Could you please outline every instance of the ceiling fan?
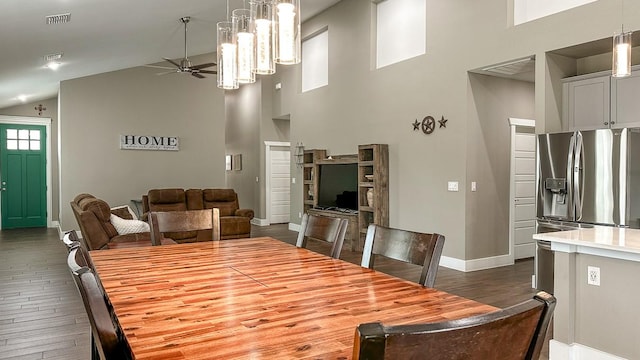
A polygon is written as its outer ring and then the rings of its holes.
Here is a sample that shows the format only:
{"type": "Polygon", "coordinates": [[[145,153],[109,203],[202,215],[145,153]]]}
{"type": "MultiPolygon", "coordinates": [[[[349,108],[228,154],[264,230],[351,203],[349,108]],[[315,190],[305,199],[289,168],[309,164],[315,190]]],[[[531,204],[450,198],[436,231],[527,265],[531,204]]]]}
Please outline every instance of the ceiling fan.
{"type": "Polygon", "coordinates": [[[217,72],[213,70],[203,70],[210,67],[216,66],[216,63],[206,63],[198,65],[192,65],[192,64],[187,55],[187,25],[190,20],[190,16],[186,16],[179,19],[184,25],[184,31],[185,37],[184,46],[185,50],[184,57],[179,63],[168,58],[162,58],[166,61],[175,66],[174,67],[150,65],[145,65],[148,67],[172,70],[162,73],[157,74],[162,75],[173,73],[186,73],[201,79],[206,77],[202,74],[217,74],[217,72]]]}

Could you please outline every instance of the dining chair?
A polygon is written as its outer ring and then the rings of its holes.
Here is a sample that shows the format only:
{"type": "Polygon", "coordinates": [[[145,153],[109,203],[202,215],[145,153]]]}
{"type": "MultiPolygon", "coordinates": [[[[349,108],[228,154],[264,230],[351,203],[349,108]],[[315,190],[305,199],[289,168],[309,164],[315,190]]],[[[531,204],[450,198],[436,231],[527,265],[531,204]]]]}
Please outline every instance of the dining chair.
{"type": "Polygon", "coordinates": [[[220,240],[220,217],[218,208],[211,208],[213,209],[180,211],[156,212],[150,212],[148,219],[150,227],[152,245],[156,246],[161,244],[165,232],[181,232],[203,230],[212,230],[211,239],[215,241],[220,240]]]}
{"type": "MultiPolygon", "coordinates": [[[[85,309],[88,316],[91,328],[91,360],[97,360],[101,359],[106,360],[125,360],[133,358],[130,348],[118,323],[114,315],[109,309],[106,297],[97,278],[91,270],[87,267],[80,267],[72,271],[72,275],[82,298],[85,309]]],[[[70,258],[69,263],[74,262],[70,258]]],[[[77,266],[81,265],[76,263],[77,266]]]]}
{"type": "Polygon", "coordinates": [[[437,234],[422,233],[392,228],[372,224],[368,226],[362,257],[361,266],[373,269],[375,256],[380,255],[389,258],[414,264],[423,266],[419,281],[420,284],[427,287],[433,287],[438,269],[439,262],[444,244],[445,238],[443,235],[437,234]]]}
{"type": "Polygon", "coordinates": [[[84,248],[81,246],[77,246],[69,250],[67,261],[69,269],[73,273],[77,273],[82,272],[85,267],[95,272],[95,267],[91,258],[84,248]]]}
{"type": "Polygon", "coordinates": [[[454,320],[424,324],[385,326],[379,322],[362,324],[358,326],[355,333],[353,360],[434,359],[457,359],[474,360],[499,359],[522,360],[538,360],[555,307],[556,298],[545,292],[539,292],[531,299],[511,307],[490,313],[454,320]]]}
{"type": "Polygon", "coordinates": [[[331,244],[330,257],[338,259],[340,256],[341,250],[343,246],[345,236],[348,225],[348,220],[323,216],[305,214],[303,216],[301,226],[296,243],[296,247],[307,248],[307,241],[309,238],[326,242],[331,244]]]}
{"type": "Polygon", "coordinates": [[[76,231],[72,230],[65,233],[62,239],[62,241],[67,248],[68,251],[71,251],[72,249],[81,245],[79,238],[76,231]]]}

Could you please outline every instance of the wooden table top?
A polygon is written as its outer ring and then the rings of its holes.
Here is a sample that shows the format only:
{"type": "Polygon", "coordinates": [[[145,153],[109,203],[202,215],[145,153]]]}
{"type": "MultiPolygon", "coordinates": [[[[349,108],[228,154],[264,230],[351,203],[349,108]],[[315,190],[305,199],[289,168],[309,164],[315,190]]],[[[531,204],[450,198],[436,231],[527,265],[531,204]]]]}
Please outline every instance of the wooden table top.
{"type": "Polygon", "coordinates": [[[351,359],[355,327],[361,323],[380,321],[392,325],[448,320],[495,311],[493,307],[400,279],[343,261],[334,259],[269,238],[255,238],[150,247],[127,248],[90,252],[96,269],[137,359],[351,359]]]}

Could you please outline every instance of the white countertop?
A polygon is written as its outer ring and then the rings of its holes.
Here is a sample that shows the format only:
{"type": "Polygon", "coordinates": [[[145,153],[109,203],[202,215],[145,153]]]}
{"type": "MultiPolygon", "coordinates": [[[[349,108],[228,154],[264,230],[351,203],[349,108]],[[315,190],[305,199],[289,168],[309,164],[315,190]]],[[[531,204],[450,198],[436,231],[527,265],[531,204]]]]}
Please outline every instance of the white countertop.
{"type": "Polygon", "coordinates": [[[556,251],[573,253],[575,252],[634,261],[640,261],[640,230],[623,228],[598,226],[593,228],[536,234],[532,235],[535,240],[543,240],[550,241],[552,246],[552,250],[556,251]]]}

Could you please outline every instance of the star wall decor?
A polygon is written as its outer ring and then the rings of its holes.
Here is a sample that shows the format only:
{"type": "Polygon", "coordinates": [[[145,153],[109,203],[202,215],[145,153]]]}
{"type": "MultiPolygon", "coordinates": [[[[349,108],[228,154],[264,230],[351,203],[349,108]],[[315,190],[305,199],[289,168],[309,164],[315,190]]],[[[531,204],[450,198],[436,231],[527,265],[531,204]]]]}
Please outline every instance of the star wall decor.
{"type": "MultiPolygon", "coordinates": [[[[417,119],[412,123],[413,127],[413,131],[422,130],[423,133],[428,135],[434,132],[436,127],[436,122],[435,118],[429,115],[423,118],[421,122],[417,119]]],[[[439,128],[446,128],[446,124],[448,120],[443,116],[441,116],[441,119],[437,121],[439,124],[439,128]]]]}
{"type": "Polygon", "coordinates": [[[449,119],[445,119],[443,115],[441,118],[442,119],[438,121],[440,126],[438,127],[440,128],[444,128],[442,127],[446,128],[446,123],[448,120],[449,119]]]}

